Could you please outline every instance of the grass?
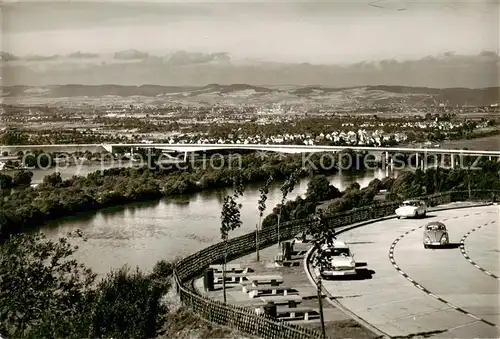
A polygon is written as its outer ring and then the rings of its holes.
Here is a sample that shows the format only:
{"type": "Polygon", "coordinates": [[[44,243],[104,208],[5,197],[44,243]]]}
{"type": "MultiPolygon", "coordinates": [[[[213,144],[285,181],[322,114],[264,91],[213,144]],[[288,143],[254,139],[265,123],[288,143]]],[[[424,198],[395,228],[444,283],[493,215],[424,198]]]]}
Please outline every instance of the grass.
{"type": "Polygon", "coordinates": [[[167,315],[167,323],[162,334],[158,339],[168,339],[172,338],[181,339],[257,339],[257,338],[242,334],[226,327],[214,325],[204,320],[185,308],[181,308],[176,311],[167,315]]]}

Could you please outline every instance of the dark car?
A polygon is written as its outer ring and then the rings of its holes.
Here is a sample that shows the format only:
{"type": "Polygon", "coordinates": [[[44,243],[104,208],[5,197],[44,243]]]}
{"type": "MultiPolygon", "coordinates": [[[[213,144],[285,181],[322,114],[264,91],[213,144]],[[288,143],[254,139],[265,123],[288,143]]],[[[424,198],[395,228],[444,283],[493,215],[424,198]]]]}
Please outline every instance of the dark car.
{"type": "Polygon", "coordinates": [[[449,245],[449,235],[446,227],[443,223],[439,222],[430,222],[424,227],[423,242],[424,248],[428,248],[432,246],[444,246],[449,245]]]}

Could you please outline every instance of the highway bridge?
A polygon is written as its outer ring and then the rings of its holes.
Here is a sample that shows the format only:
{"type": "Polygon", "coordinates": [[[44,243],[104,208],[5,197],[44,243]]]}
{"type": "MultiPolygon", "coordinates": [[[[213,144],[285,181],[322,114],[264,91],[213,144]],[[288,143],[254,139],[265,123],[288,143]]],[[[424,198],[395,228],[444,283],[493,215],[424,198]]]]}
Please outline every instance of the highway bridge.
{"type": "Polygon", "coordinates": [[[399,220],[395,218],[380,221],[353,229],[338,235],[338,239],[345,241],[355,254],[356,262],[366,264],[365,274],[358,279],[323,280],[323,286],[336,303],[342,308],[389,337],[405,337],[420,333],[424,337],[447,338],[500,338],[500,277],[499,238],[500,234],[499,205],[429,212],[427,218],[399,220]],[[442,221],[448,228],[451,244],[445,248],[425,249],[423,245],[423,227],[430,221],[442,221]]]}
{"type": "Polygon", "coordinates": [[[431,148],[391,147],[377,147],[353,145],[352,146],[294,145],[270,144],[187,144],[178,143],[176,144],[160,143],[126,143],[118,144],[108,143],[106,144],[61,144],[39,145],[18,145],[14,146],[4,145],[0,145],[0,152],[15,150],[31,150],[56,151],[78,151],[95,150],[106,151],[111,153],[118,148],[130,148],[131,150],[139,148],[151,148],[160,149],[165,151],[185,153],[188,152],[211,151],[224,150],[250,150],[289,153],[336,152],[348,150],[373,152],[404,153],[435,154],[468,155],[500,157],[500,150],[492,151],[451,149],[431,148]]]}
{"type": "MultiPolygon", "coordinates": [[[[487,156],[490,160],[497,157],[500,161],[500,150],[493,151],[431,148],[391,147],[376,147],[355,145],[349,146],[297,145],[267,144],[199,144],[191,143],[187,144],[181,143],[172,144],[164,143],[121,143],[117,144],[109,143],[104,144],[67,144],[35,145],[24,145],[14,146],[0,145],[0,152],[7,151],[13,152],[21,150],[41,150],[47,152],[66,152],[70,153],[80,151],[101,152],[105,151],[113,154],[117,149],[129,149],[133,155],[135,149],[159,149],[166,153],[171,152],[184,153],[184,162],[188,159],[188,153],[207,151],[238,150],[250,150],[264,152],[273,152],[294,154],[339,152],[347,150],[362,151],[368,152],[375,155],[376,159],[387,164],[390,171],[394,168],[394,154],[414,154],[416,158],[416,165],[418,168],[425,169],[426,156],[433,155],[441,155],[440,161],[444,163],[444,156],[449,156],[449,163],[452,168],[455,167],[460,156],[471,156],[480,157],[487,156]]],[[[437,165],[437,160],[431,162],[437,165]]]]}

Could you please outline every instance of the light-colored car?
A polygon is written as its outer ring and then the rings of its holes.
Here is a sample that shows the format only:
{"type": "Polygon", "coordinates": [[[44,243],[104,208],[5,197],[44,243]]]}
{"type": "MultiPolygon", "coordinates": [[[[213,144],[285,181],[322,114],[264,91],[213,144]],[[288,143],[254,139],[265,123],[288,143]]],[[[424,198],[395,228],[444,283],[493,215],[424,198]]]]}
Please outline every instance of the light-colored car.
{"type": "Polygon", "coordinates": [[[304,231],[296,235],[292,241],[292,243],[309,243],[313,241],[314,241],[314,237],[308,232],[304,231]]]}
{"type": "Polygon", "coordinates": [[[410,218],[425,217],[427,210],[427,206],[425,202],[421,200],[407,200],[402,203],[395,211],[398,218],[410,218]]]}
{"type": "Polygon", "coordinates": [[[423,236],[423,242],[424,248],[428,248],[432,246],[444,246],[449,245],[449,235],[446,227],[443,223],[439,222],[430,222],[425,226],[423,236]]]}
{"type": "Polygon", "coordinates": [[[356,268],[355,270],[356,265],[353,254],[348,246],[342,241],[334,240],[333,246],[323,245],[323,255],[325,255],[328,263],[325,267],[322,267],[321,274],[326,277],[336,276],[357,275],[356,268]]]}

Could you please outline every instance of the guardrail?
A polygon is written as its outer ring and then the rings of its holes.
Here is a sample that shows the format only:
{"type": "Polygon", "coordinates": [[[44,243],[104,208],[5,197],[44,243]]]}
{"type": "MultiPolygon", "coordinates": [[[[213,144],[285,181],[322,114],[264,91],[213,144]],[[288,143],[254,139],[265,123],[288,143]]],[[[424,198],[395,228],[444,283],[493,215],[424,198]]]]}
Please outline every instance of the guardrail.
{"type": "MultiPolygon", "coordinates": [[[[194,278],[200,275],[210,264],[222,263],[225,247],[227,251],[227,259],[230,260],[248,254],[255,250],[256,240],[255,231],[229,240],[226,247],[221,242],[206,248],[179,261],[176,265],[173,273],[177,291],[183,304],[205,320],[221,325],[230,327],[244,333],[264,338],[303,339],[309,338],[316,339],[322,338],[321,333],[315,330],[277,320],[265,315],[256,315],[252,309],[224,303],[198,294],[189,282],[194,278]]],[[[327,217],[329,224],[333,227],[341,227],[360,222],[392,215],[400,202],[396,201],[377,204],[335,214],[327,217]]],[[[475,200],[498,201],[500,197],[500,191],[488,190],[473,190],[469,191],[453,191],[415,198],[423,200],[430,206],[434,206],[459,201],[475,200]]],[[[280,224],[280,236],[282,240],[291,238],[306,229],[313,220],[308,218],[280,224]]],[[[278,240],[277,227],[272,227],[260,231],[259,238],[259,247],[263,248],[276,243],[278,240]]]]}

